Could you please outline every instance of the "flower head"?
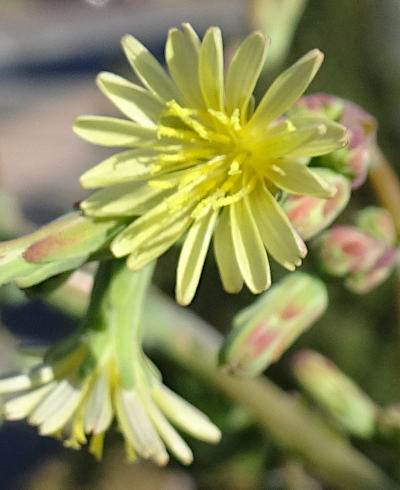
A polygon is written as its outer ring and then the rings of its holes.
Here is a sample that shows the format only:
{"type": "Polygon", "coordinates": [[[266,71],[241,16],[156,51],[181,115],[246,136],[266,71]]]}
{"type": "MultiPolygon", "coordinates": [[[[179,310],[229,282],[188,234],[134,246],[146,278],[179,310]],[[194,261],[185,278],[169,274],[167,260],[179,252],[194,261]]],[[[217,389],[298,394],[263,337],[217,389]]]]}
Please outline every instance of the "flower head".
{"type": "Polygon", "coordinates": [[[107,264],[100,267],[93,290],[92,297],[84,328],[47,351],[39,363],[27,373],[0,379],[0,393],[17,395],[4,403],[5,417],[10,420],[28,419],[29,423],[37,426],[41,435],[52,435],[63,439],[66,446],[78,449],[90,440],[89,449],[97,458],[101,458],[105,434],[115,418],[125,440],[127,457],[132,460],[138,457],[151,459],[158,464],[166,464],[168,460],[167,447],[183,464],[190,464],[193,456],[189,447],[169,422],[199,439],[210,442],[218,442],[221,432],[205,415],[163,385],[160,372],[141,350],[140,311],[144,293],[149,279],[149,266],[134,274],[126,268],[107,264]]]}
{"type": "Polygon", "coordinates": [[[334,190],[325,180],[306,166],[305,159],[330,152],[344,146],[347,141],[345,128],[323,116],[312,116],[287,118],[283,115],[307,88],[322,63],[323,55],[319,50],[310,51],[275,80],[256,107],[252,93],[266,58],[269,42],[261,33],[253,33],[240,45],[224,76],[222,36],[218,28],[210,28],[201,41],[189,24],[183,24],[182,30],[170,29],[165,51],[169,75],[142,44],[131,36],[124,36],[122,43],[127,58],[145,89],[111,73],[101,73],[98,78],[99,88],[130,120],[107,117],[84,116],[78,119],[74,129],[82,137],[93,143],[109,146],[126,146],[128,150],[111,157],[85,173],[80,180],[85,188],[102,187],[80,205],[86,214],[99,217],[139,216],[112,241],[111,249],[116,257],[128,256],[128,267],[135,270],[162,254],[187,231],[177,270],[177,300],[186,305],[194,296],[212,236],[216,258],[223,284],[227,292],[238,292],[244,281],[252,292],[258,293],[270,287],[270,270],[266,250],[289,271],[299,265],[306,252],[305,246],[278,203],[280,191],[323,198],[332,197],[334,190]]]}

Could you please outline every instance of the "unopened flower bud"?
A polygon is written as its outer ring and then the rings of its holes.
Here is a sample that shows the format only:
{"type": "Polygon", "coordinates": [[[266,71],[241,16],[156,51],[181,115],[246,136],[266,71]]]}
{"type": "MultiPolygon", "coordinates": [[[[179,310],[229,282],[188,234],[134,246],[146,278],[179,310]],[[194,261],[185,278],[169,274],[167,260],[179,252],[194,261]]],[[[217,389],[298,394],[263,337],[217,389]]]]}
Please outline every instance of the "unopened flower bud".
{"type": "Polygon", "coordinates": [[[347,278],[344,285],[350,290],[355,293],[364,294],[372,290],[386,279],[392,271],[395,265],[396,253],[395,249],[391,247],[387,247],[383,254],[379,257],[373,266],[369,270],[360,272],[352,275],[347,278]]]}
{"type": "Polygon", "coordinates": [[[220,353],[220,362],[226,370],[232,373],[250,377],[259,374],[272,363],[278,360],[284,351],[296,340],[298,336],[311,326],[325,311],[328,301],[326,289],[322,281],[302,272],[296,272],[287,276],[250,306],[242,311],[234,318],[233,329],[227,338],[220,353]]]}
{"type": "Polygon", "coordinates": [[[350,184],[347,178],[328,169],[322,168],[315,168],[314,172],[331,184],[336,190],[334,197],[327,199],[323,199],[302,195],[290,194],[283,204],[283,206],[291,222],[304,240],[309,239],[331,224],[346,206],[350,197],[350,184]]]}
{"type": "Polygon", "coordinates": [[[386,250],[386,245],[363,231],[351,226],[340,225],[333,227],[324,233],[315,242],[318,248],[319,259],[321,266],[325,272],[334,276],[341,277],[348,275],[367,271],[371,269],[386,250]]]}
{"type": "Polygon", "coordinates": [[[349,144],[348,148],[344,148],[323,156],[320,159],[321,164],[339,172],[348,177],[351,181],[351,185],[353,189],[357,188],[364,183],[373,155],[375,144],[377,125],[375,118],[374,118],[357,105],[349,101],[324,94],[316,94],[311,96],[307,96],[300,98],[290,112],[304,116],[308,114],[312,116],[325,116],[345,126],[349,132],[349,144]]]}
{"type": "Polygon", "coordinates": [[[391,214],[383,208],[374,206],[370,206],[361,210],[358,214],[356,220],[356,225],[360,228],[379,240],[390,246],[394,245],[396,240],[396,232],[391,214]]]}
{"type": "Polygon", "coordinates": [[[318,93],[310,96],[303,96],[294,105],[290,112],[293,112],[299,115],[308,115],[311,113],[317,115],[325,116],[335,121],[339,121],[342,116],[344,108],[344,101],[337,97],[322,93],[318,93]]]}
{"type": "Polygon", "coordinates": [[[343,373],[329,360],[316,352],[309,350],[299,352],[295,357],[292,366],[294,374],[298,382],[317,404],[332,416],[349,433],[362,437],[368,438],[374,433],[376,420],[377,409],[374,403],[352,380],[343,373]]]}

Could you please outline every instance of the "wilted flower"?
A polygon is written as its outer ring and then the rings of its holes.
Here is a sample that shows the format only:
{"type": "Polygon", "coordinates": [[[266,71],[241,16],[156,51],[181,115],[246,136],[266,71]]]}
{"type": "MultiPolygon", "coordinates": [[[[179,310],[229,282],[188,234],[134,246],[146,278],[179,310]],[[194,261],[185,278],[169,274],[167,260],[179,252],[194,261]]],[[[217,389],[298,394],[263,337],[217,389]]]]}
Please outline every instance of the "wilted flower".
{"type": "Polygon", "coordinates": [[[274,286],[249,307],[242,311],[234,318],[233,329],[227,337],[220,353],[220,363],[228,370],[233,373],[246,376],[254,376],[262,372],[272,363],[278,360],[282,354],[290,345],[324,313],[328,302],[327,292],[323,282],[316,278],[301,272],[291,274],[274,286]]]}
{"type": "Polygon", "coordinates": [[[332,362],[316,352],[310,350],[306,350],[298,353],[293,360],[293,371],[296,378],[299,383],[313,399],[348,431],[360,437],[370,437],[375,431],[377,408],[373,401],[349,378],[336,367],[332,362]]]}
{"type": "Polygon", "coordinates": [[[270,271],[266,250],[289,271],[299,265],[307,250],[277,201],[279,190],[322,198],[333,197],[333,187],[304,164],[303,158],[326,154],[345,145],[347,140],[345,128],[325,117],[315,116],[286,118],[282,116],[307,88],[321,65],[323,54],[317,50],[312,50],[277,78],[256,108],[252,94],[266,57],[269,41],[260,33],[251,34],[238,48],[224,78],[222,37],[219,28],[209,28],[201,42],[190,25],[184,23],[182,30],[170,29],[165,54],[169,75],[140,42],[130,36],[124,36],[122,43],[127,58],[145,89],[113,74],[101,73],[98,78],[99,89],[132,121],[108,117],[85,116],[78,119],[74,128],[76,133],[90,142],[107,146],[124,146],[130,149],[109,158],[84,174],[80,183],[87,188],[105,187],[84,200],[81,207],[87,215],[101,217],[139,216],[112,241],[111,249],[116,257],[128,256],[128,267],[135,271],[163,253],[187,231],[177,270],[177,300],[187,305],[195,294],[211,238],[214,234],[214,245],[217,262],[225,289],[230,292],[239,292],[244,281],[252,292],[259,293],[270,286],[270,271]]]}
{"type": "Polygon", "coordinates": [[[336,190],[334,197],[327,199],[322,199],[314,197],[301,195],[289,195],[284,201],[282,205],[288,216],[290,221],[303,239],[309,239],[331,224],[346,206],[350,197],[350,184],[347,178],[326,168],[315,168],[313,171],[332,185],[336,190]]]}
{"type": "Polygon", "coordinates": [[[360,107],[349,101],[321,93],[300,98],[293,108],[293,114],[301,115],[312,114],[324,115],[342,124],[348,128],[350,140],[348,148],[336,151],[322,158],[320,163],[329,167],[343,174],[350,178],[353,189],[360,187],[364,182],[373,158],[374,150],[376,141],[377,121],[360,107]]]}
{"type": "Polygon", "coordinates": [[[90,438],[89,449],[97,458],[101,458],[104,436],[115,418],[124,438],[128,457],[133,460],[139,457],[151,459],[158,464],[165,464],[168,460],[167,447],[184,465],[192,462],[192,452],[168,420],[191,435],[207,442],[217,442],[221,436],[218,428],[202,413],[166,387],[162,382],[160,373],[141,350],[138,329],[140,325],[140,307],[149,277],[148,267],[135,275],[124,266],[111,275],[107,273],[100,277],[94,287],[86,328],[52,348],[45,355],[41,363],[26,373],[0,379],[0,393],[20,394],[4,403],[5,417],[10,420],[28,419],[31,424],[38,426],[40,435],[50,435],[63,438],[66,446],[78,449],[90,438]]]}

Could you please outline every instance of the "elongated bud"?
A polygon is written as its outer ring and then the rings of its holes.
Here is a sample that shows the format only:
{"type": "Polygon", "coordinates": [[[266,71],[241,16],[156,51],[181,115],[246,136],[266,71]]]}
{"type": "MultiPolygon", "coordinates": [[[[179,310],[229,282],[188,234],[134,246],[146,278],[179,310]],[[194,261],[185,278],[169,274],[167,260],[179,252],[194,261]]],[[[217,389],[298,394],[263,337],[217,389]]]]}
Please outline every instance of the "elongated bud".
{"type": "Polygon", "coordinates": [[[351,187],[354,189],[360,187],[365,181],[369,167],[373,161],[376,138],[377,124],[376,120],[369,114],[360,107],[349,101],[321,93],[310,96],[301,97],[297,102],[289,114],[322,116],[327,117],[345,126],[349,132],[349,147],[335,151],[319,158],[321,165],[332,169],[348,177],[351,181],[351,187]]]}
{"type": "Polygon", "coordinates": [[[373,289],[385,280],[392,272],[395,264],[396,256],[396,250],[391,247],[387,247],[383,253],[369,270],[360,272],[352,275],[347,278],[345,282],[346,287],[353,292],[360,294],[365,294],[373,289]]]}
{"type": "Polygon", "coordinates": [[[334,276],[340,277],[370,270],[386,250],[386,246],[382,243],[363,231],[351,226],[335,226],[324,233],[315,241],[318,251],[318,255],[321,267],[326,272],[334,276]]]}
{"type": "Polygon", "coordinates": [[[396,232],[391,214],[383,208],[374,206],[370,206],[361,210],[356,217],[356,224],[358,227],[379,240],[390,246],[394,245],[396,240],[396,232]]]}
{"type": "Polygon", "coordinates": [[[24,288],[32,286],[60,273],[71,270],[80,266],[84,263],[95,253],[104,248],[123,225],[123,220],[103,219],[98,219],[82,216],[80,212],[72,212],[54,221],[34,232],[21,238],[0,243],[1,268],[0,273],[0,285],[10,281],[15,281],[18,286],[24,288]]]}
{"type": "Polygon", "coordinates": [[[317,404],[326,411],[349,432],[358,436],[368,438],[374,433],[376,420],[377,408],[374,403],[352,380],[343,373],[329,360],[316,352],[309,350],[305,350],[298,353],[293,360],[292,367],[295,376],[298,382],[317,404]]]}
{"type": "Polygon", "coordinates": [[[296,272],[287,276],[247,308],[243,310],[234,318],[233,329],[227,338],[220,352],[220,364],[231,373],[249,377],[257,375],[267,368],[270,364],[278,360],[284,351],[307,329],[320,317],[327,307],[328,299],[325,286],[322,281],[302,272],[296,272]]]}
{"type": "Polygon", "coordinates": [[[336,190],[334,197],[329,199],[321,199],[313,197],[301,195],[290,195],[282,205],[292,223],[302,238],[306,240],[311,238],[331,224],[346,206],[349,200],[351,191],[349,182],[347,178],[328,169],[320,168],[316,168],[312,171],[317,174],[332,185],[336,190]]]}

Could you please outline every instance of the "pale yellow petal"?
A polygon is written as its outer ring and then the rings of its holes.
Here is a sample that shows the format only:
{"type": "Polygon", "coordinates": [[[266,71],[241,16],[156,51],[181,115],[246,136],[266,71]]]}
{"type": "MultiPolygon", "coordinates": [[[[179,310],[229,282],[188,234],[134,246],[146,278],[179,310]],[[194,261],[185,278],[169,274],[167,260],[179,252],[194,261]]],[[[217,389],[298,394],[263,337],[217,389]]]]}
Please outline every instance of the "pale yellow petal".
{"type": "Polygon", "coordinates": [[[159,161],[159,154],[150,149],[144,149],[140,148],[126,151],[115,154],[88,170],[80,177],[80,183],[83,188],[95,188],[108,186],[136,180],[141,180],[152,175],[150,167],[159,161]]]}
{"type": "Polygon", "coordinates": [[[113,416],[113,411],[111,397],[109,375],[105,372],[100,372],[97,377],[93,385],[90,389],[87,400],[85,404],[83,420],[84,429],[87,434],[92,433],[97,435],[106,431],[112,422],[113,416]]]}
{"type": "Polygon", "coordinates": [[[16,397],[4,403],[3,407],[3,411],[5,416],[7,420],[19,420],[24,418],[28,416],[31,412],[47,394],[50,391],[54,388],[56,382],[51,382],[51,383],[24,394],[16,397]]]}
{"type": "Polygon", "coordinates": [[[231,229],[229,208],[225,207],[219,216],[214,236],[214,251],[217,264],[224,289],[230,293],[237,293],[242,289],[243,283],[243,279],[237,262],[232,239],[231,229]]]}
{"type": "Polygon", "coordinates": [[[265,169],[265,175],[279,188],[290,193],[297,194],[302,194],[320,198],[332,198],[336,190],[334,186],[325,180],[306,166],[294,160],[281,159],[274,165],[268,165],[265,169]]]}
{"type": "Polygon", "coordinates": [[[147,414],[139,395],[135,391],[117,390],[115,394],[115,402],[118,420],[121,426],[122,432],[137,453],[145,458],[151,458],[158,464],[163,465],[167,463],[169,458],[164,446],[153,426],[147,414]]]}
{"type": "Polygon", "coordinates": [[[169,226],[178,219],[183,219],[191,213],[195,204],[190,204],[172,213],[168,207],[168,201],[164,200],[145,214],[137,219],[120,233],[116,237],[111,244],[111,251],[117,257],[121,257],[128,254],[141,247],[148,241],[169,226]]]}
{"type": "Polygon", "coordinates": [[[293,65],[282,73],[278,77],[269,88],[256,109],[250,121],[250,126],[265,126],[281,115],[296,102],[296,101],[304,92],[313,79],[323,61],[323,55],[319,50],[314,49],[302,57],[293,65]]]}
{"type": "Polygon", "coordinates": [[[149,128],[130,121],[112,117],[90,116],[81,116],[76,121],[73,127],[74,132],[84,139],[95,144],[105,146],[127,146],[152,147],[158,144],[157,131],[155,128],[149,128]]]}
{"type": "Polygon", "coordinates": [[[203,109],[205,107],[199,83],[198,70],[198,61],[199,57],[200,41],[195,32],[189,24],[183,24],[183,33],[175,28],[169,31],[168,37],[165,49],[165,56],[169,71],[176,84],[182,93],[187,106],[192,108],[203,109]]]}
{"type": "Polygon", "coordinates": [[[151,93],[143,88],[117,75],[107,72],[101,72],[97,78],[97,84],[100,89],[115,105],[127,117],[140,124],[147,127],[155,127],[160,114],[165,106],[151,93]]]}
{"type": "Polygon", "coordinates": [[[147,48],[136,39],[129,35],[125,35],[121,42],[128,60],[134,70],[145,86],[150,89],[152,93],[158,97],[160,101],[164,102],[172,100],[180,101],[180,94],[175,84],[167,74],[165,70],[155,58],[147,49],[147,48]]]}
{"type": "Polygon", "coordinates": [[[157,234],[154,238],[147,240],[142,247],[137,249],[128,257],[127,264],[128,268],[134,271],[139,270],[148,263],[162,255],[166,251],[178,240],[187,229],[192,221],[191,215],[187,215],[182,218],[178,217],[174,223],[171,223],[157,234]]]}
{"type": "Polygon", "coordinates": [[[183,305],[189,304],[192,300],[195,294],[199,281],[211,239],[215,223],[218,213],[217,211],[209,211],[205,216],[195,221],[190,229],[183,245],[179,259],[177,270],[176,291],[176,296],[177,302],[183,305]]]}
{"type": "Polygon", "coordinates": [[[266,252],[255,221],[249,206],[247,196],[230,206],[230,214],[232,229],[232,237],[235,253],[240,270],[246,284],[253,293],[257,294],[267,289],[271,283],[269,263],[266,252]]]}
{"type": "Polygon", "coordinates": [[[146,182],[129,182],[112,186],[96,191],[79,204],[87,215],[96,217],[129,216],[141,215],[156,205],[167,195],[168,191],[149,187],[146,182]]]}
{"type": "Polygon", "coordinates": [[[304,245],[293,227],[284,211],[276,201],[269,191],[259,184],[249,197],[250,206],[262,239],[267,250],[273,257],[276,260],[287,269],[292,271],[301,264],[301,258],[304,257],[304,245]]]}
{"type": "Polygon", "coordinates": [[[151,393],[152,397],[162,411],[172,423],[197,439],[209,442],[219,442],[221,435],[219,429],[214,425],[206,415],[164,385],[160,383],[152,389],[151,393]]]}
{"type": "Polygon", "coordinates": [[[219,28],[213,27],[208,29],[203,39],[200,50],[199,61],[199,81],[203,97],[206,103],[207,107],[215,110],[222,111],[224,107],[224,93],[223,70],[223,48],[221,32],[219,28]]]}
{"type": "Polygon", "coordinates": [[[265,61],[266,56],[270,42],[270,38],[266,38],[263,34],[257,32],[252,34],[243,41],[235,53],[229,66],[226,78],[226,109],[229,116],[237,107],[242,115],[242,121],[246,119],[248,104],[265,61]]]}
{"type": "Polygon", "coordinates": [[[345,146],[348,142],[348,133],[345,127],[326,118],[310,117],[306,117],[298,118],[297,117],[289,119],[297,128],[302,129],[315,125],[324,125],[325,131],[308,140],[306,143],[287,153],[287,157],[295,158],[310,157],[317,156],[329,153],[345,146]]]}

